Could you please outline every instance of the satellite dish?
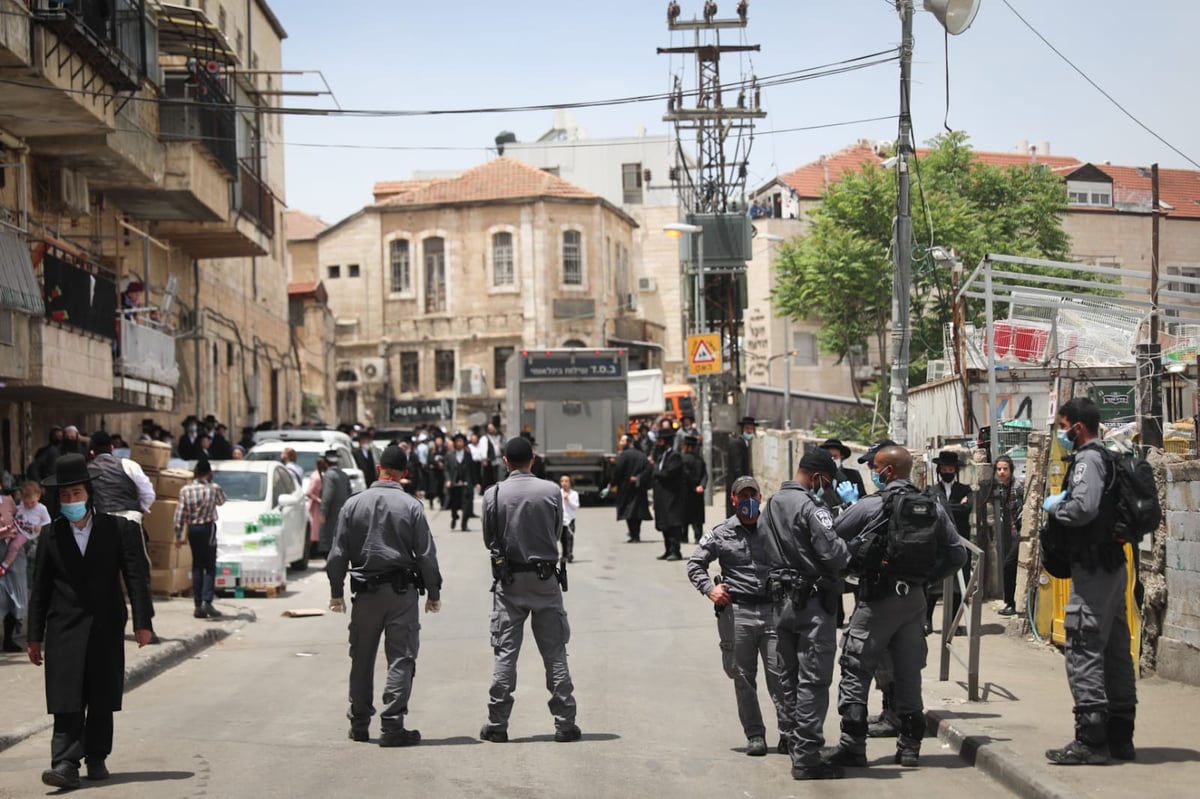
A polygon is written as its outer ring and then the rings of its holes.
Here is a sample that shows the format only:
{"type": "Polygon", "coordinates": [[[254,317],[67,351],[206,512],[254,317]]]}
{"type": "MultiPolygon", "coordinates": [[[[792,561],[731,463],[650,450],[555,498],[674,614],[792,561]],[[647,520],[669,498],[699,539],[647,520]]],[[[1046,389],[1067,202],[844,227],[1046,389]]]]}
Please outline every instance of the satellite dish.
{"type": "Polygon", "coordinates": [[[952,35],[958,35],[964,32],[969,28],[977,14],[980,6],[980,0],[923,0],[924,10],[931,12],[939,21],[948,33],[952,35]]]}

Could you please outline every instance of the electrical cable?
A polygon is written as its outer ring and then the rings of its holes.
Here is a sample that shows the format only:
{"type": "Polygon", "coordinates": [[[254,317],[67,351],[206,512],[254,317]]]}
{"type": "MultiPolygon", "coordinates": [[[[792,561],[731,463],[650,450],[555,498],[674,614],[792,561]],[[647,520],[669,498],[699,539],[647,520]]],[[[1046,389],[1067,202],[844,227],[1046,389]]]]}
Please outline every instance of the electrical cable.
{"type": "Polygon", "coordinates": [[[1157,140],[1199,170],[1200,164],[1164,138],[1139,119],[1129,111],[1056,47],[1015,9],[1008,0],[1002,0],[1005,6],[1039,39],[1052,51],[1129,119],[1157,140]]]}

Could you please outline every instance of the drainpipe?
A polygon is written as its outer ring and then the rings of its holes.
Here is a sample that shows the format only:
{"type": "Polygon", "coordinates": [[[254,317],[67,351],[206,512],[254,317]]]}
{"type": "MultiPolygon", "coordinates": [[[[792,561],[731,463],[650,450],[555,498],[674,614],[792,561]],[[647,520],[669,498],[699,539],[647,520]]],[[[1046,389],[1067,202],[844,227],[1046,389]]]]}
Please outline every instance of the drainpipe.
{"type": "Polygon", "coordinates": [[[200,284],[199,259],[193,258],[192,268],[194,285],[193,302],[195,325],[193,336],[193,344],[195,368],[194,380],[195,390],[195,407],[194,412],[197,417],[201,417],[201,369],[202,365],[201,356],[202,320],[200,305],[200,284]]]}

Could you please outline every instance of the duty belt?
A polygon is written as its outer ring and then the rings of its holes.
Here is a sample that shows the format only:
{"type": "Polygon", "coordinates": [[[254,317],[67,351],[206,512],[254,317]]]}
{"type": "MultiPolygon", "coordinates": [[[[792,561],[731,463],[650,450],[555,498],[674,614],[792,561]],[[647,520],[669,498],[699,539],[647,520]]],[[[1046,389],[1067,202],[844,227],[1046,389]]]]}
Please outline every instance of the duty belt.
{"type": "Polygon", "coordinates": [[[536,561],[528,563],[508,563],[508,569],[512,574],[521,573],[537,573],[539,580],[547,580],[554,576],[556,564],[552,561],[536,561]]]}
{"type": "Polygon", "coordinates": [[[735,604],[753,605],[770,604],[773,602],[772,597],[766,594],[759,595],[755,594],[747,594],[732,592],[727,592],[731,602],[735,604]]]}
{"type": "Polygon", "coordinates": [[[914,591],[924,591],[925,581],[899,579],[880,575],[873,579],[861,577],[858,592],[858,598],[865,601],[877,600],[893,595],[903,597],[914,591]]]}

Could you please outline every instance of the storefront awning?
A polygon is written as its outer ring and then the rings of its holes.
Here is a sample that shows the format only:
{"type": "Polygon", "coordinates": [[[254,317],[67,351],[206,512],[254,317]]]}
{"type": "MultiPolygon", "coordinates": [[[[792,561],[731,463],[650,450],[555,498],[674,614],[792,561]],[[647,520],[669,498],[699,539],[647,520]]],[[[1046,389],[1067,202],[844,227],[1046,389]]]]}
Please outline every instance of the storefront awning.
{"type": "Polygon", "coordinates": [[[45,312],[41,289],[34,272],[30,249],[25,242],[13,235],[0,232],[0,308],[40,316],[45,312]]]}

